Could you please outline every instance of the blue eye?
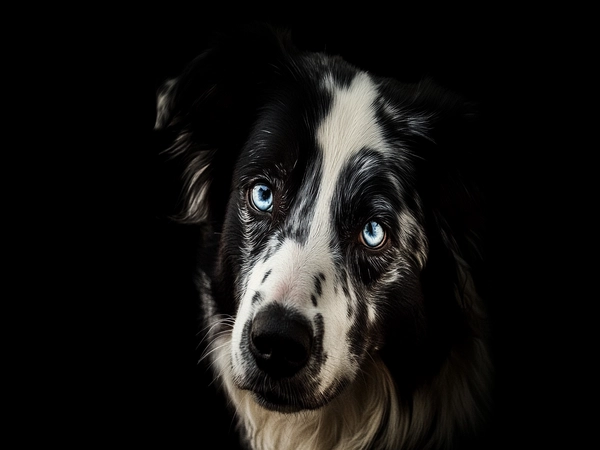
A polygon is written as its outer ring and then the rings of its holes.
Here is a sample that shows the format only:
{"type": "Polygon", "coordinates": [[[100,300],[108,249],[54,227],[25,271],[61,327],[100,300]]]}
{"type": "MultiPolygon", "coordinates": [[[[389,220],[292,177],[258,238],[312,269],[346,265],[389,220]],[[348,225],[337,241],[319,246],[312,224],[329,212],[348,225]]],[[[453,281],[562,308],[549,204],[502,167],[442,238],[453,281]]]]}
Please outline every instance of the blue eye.
{"type": "Polygon", "coordinates": [[[372,221],[367,222],[362,231],[360,238],[362,243],[368,247],[373,248],[378,248],[383,244],[385,240],[386,234],[382,226],[377,222],[372,220],[372,221]]]}
{"type": "Polygon", "coordinates": [[[258,210],[268,212],[272,210],[273,204],[273,194],[270,186],[264,183],[258,183],[253,186],[251,194],[251,200],[253,204],[258,210]]]}

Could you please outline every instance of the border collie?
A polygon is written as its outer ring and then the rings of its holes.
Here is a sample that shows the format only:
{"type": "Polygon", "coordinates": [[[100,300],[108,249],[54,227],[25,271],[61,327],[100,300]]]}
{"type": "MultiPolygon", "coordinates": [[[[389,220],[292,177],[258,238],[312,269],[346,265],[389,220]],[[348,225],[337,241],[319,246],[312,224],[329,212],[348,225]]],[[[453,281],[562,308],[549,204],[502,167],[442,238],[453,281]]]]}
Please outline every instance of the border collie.
{"type": "Polygon", "coordinates": [[[299,450],[304,449],[418,449],[453,448],[475,436],[488,410],[491,372],[486,317],[476,288],[474,272],[478,195],[460,169],[469,174],[469,156],[474,148],[472,104],[426,80],[416,84],[405,84],[358,69],[336,56],[298,51],[287,33],[262,27],[219,37],[175,79],[167,81],[158,93],[156,127],[173,139],[167,151],[184,161],[184,202],[179,220],[200,225],[201,241],[197,282],[204,321],[205,356],[236,415],[242,444],[251,449],[299,450]]]}

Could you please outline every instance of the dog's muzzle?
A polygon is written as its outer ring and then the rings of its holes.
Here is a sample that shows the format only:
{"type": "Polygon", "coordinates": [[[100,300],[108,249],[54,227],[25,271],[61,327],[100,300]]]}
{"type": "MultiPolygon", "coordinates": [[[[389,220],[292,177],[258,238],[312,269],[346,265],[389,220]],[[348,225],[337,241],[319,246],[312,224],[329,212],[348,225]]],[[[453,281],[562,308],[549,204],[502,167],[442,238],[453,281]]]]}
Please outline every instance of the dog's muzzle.
{"type": "Polygon", "coordinates": [[[249,346],[257,367],[274,379],[279,379],[293,376],[305,366],[310,357],[313,344],[313,330],[309,321],[299,313],[278,303],[273,303],[260,310],[253,319],[250,330],[250,339],[249,346]]]}

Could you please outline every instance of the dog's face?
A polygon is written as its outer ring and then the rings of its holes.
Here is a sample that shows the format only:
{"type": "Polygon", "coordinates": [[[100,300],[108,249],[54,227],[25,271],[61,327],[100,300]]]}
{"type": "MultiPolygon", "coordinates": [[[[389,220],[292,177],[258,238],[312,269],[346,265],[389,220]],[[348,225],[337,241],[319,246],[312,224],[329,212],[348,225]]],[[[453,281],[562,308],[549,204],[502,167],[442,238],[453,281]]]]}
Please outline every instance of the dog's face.
{"type": "Polygon", "coordinates": [[[400,143],[389,138],[395,130],[384,127],[400,112],[381,95],[375,82],[365,73],[353,72],[345,83],[332,76],[312,79],[310,101],[300,98],[285,98],[285,102],[266,106],[238,160],[223,233],[226,247],[234,247],[223,257],[235,259],[236,275],[235,297],[237,308],[232,335],[232,363],[234,380],[240,388],[252,390],[261,404],[269,408],[287,410],[317,408],[327,402],[357,376],[365,358],[381,344],[387,317],[397,306],[388,304],[391,298],[405,307],[412,320],[420,321],[418,275],[426,259],[427,244],[420,222],[418,202],[407,183],[410,172],[410,156],[400,143]]]}
{"type": "MultiPolygon", "coordinates": [[[[209,323],[218,324],[214,336],[231,351],[219,357],[237,388],[251,391],[259,404],[268,409],[287,412],[318,408],[326,404],[357,378],[366,362],[379,357],[394,339],[392,358],[404,361],[406,371],[411,371],[416,355],[428,340],[430,305],[424,299],[421,276],[430,255],[424,200],[419,189],[423,181],[418,171],[423,157],[414,148],[434,145],[431,130],[438,118],[431,104],[432,95],[425,86],[411,88],[361,71],[336,58],[303,54],[276,58],[278,66],[262,65],[262,82],[246,84],[244,89],[260,89],[260,95],[251,95],[250,118],[239,119],[239,109],[204,111],[237,103],[236,95],[224,94],[231,80],[218,84],[221,71],[205,68],[188,71],[188,77],[169,84],[161,98],[161,121],[180,128],[175,150],[190,153],[188,219],[212,222],[219,238],[215,261],[204,261],[205,270],[211,279],[209,323]],[[186,112],[177,112],[199,71],[209,81],[203,91],[205,102],[199,113],[198,100],[189,99],[186,112]],[[237,138],[220,137],[226,150],[221,149],[215,128],[241,136],[237,138]],[[238,129],[242,122],[247,126],[242,134],[238,129]],[[270,69],[276,75],[263,76],[270,69]]],[[[216,63],[208,56],[194,64],[207,67],[216,63]]]]}

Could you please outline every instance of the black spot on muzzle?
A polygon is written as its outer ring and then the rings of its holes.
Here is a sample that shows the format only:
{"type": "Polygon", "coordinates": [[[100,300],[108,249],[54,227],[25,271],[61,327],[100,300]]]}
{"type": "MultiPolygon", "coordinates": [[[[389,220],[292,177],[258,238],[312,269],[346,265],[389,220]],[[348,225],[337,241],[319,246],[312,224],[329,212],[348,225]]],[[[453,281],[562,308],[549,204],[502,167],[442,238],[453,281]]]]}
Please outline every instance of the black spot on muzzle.
{"type": "Polygon", "coordinates": [[[267,306],[257,313],[251,325],[250,332],[250,349],[258,367],[273,378],[282,378],[292,376],[305,366],[310,357],[313,340],[313,331],[310,322],[302,315],[276,302],[267,306]]]}

